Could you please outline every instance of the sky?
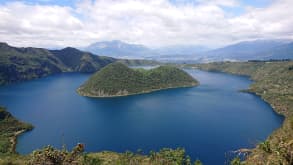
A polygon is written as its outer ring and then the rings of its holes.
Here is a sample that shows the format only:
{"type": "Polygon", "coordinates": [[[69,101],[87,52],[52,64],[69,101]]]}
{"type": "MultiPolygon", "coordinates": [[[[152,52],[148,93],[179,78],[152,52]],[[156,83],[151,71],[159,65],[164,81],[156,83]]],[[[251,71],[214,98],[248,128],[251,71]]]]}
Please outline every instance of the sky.
{"type": "Polygon", "coordinates": [[[77,47],[83,47],[95,42],[102,41],[119,40],[130,43],[142,44],[152,48],[175,45],[200,45],[208,47],[218,47],[229,44],[247,40],[266,39],[293,39],[293,0],[0,0],[0,42],[6,42],[14,46],[20,46],[47,47],[45,48],[70,46],[77,47]]]}

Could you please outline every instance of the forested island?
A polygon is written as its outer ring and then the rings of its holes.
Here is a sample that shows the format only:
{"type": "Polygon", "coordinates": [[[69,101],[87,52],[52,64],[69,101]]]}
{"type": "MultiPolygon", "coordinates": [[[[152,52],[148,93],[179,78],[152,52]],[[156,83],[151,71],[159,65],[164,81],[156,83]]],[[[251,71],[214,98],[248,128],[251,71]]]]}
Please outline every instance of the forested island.
{"type": "Polygon", "coordinates": [[[198,85],[198,81],[184,71],[175,67],[171,66],[162,66],[152,69],[148,70],[142,69],[133,69],[128,67],[120,62],[116,62],[108,65],[96,73],[87,81],[83,85],[76,90],[80,95],[92,97],[107,97],[124,96],[136,94],[147,93],[154,91],[171,88],[184,87],[190,87],[198,85]]]}

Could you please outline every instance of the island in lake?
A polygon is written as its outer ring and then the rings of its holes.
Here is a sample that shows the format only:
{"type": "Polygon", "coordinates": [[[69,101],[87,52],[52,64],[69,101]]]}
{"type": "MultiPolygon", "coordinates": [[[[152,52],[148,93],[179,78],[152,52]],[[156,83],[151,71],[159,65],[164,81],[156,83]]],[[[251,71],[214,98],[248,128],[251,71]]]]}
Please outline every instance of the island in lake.
{"type": "Polygon", "coordinates": [[[130,68],[120,62],[116,62],[108,65],[99,71],[95,73],[92,77],[76,90],[81,96],[96,97],[107,97],[124,96],[136,94],[147,93],[154,91],[171,88],[186,87],[192,87],[198,85],[198,81],[184,71],[176,67],[170,66],[162,66],[152,69],[148,70],[142,69],[136,69],[130,68]]]}

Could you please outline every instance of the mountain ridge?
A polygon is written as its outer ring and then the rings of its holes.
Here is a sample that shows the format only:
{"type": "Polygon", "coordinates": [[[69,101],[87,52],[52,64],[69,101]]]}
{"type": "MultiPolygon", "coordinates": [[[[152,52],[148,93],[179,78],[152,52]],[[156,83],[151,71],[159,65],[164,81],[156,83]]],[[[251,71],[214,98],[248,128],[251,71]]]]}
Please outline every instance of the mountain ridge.
{"type": "Polygon", "coordinates": [[[115,61],[118,60],[113,58],[107,57],[103,57],[80,51],[74,48],[67,48],[59,50],[48,50],[43,48],[21,47],[20,48],[11,46],[6,43],[0,43],[0,85],[38,78],[46,76],[53,74],[64,72],[84,72],[88,73],[94,72],[98,70],[106,65],[115,61]]]}
{"type": "Polygon", "coordinates": [[[239,61],[258,60],[281,59],[288,58],[293,60],[293,45],[289,43],[293,43],[293,40],[285,39],[261,39],[257,40],[244,41],[233,44],[231,44],[218,48],[214,49],[210,49],[206,47],[198,45],[175,45],[156,48],[149,48],[143,45],[139,44],[132,44],[126,43],[122,41],[117,40],[96,42],[85,48],[82,49],[96,54],[105,55],[122,58],[135,58],[156,60],[163,61],[189,61],[191,60],[199,62],[220,61],[239,61]]]}
{"type": "Polygon", "coordinates": [[[98,70],[111,63],[118,61],[128,65],[151,65],[158,64],[157,62],[148,60],[130,59],[121,59],[97,55],[71,47],[67,47],[59,50],[51,50],[43,48],[23,47],[14,47],[7,44],[8,43],[0,42],[0,85],[8,84],[21,81],[29,80],[37,78],[44,77],[53,74],[65,72],[71,72],[92,73],[98,70]]]}
{"type": "Polygon", "coordinates": [[[252,41],[246,41],[240,42],[216,49],[203,53],[199,59],[199,61],[204,61],[208,62],[213,61],[236,61],[259,60],[282,59],[293,59],[293,40],[254,40],[252,41]],[[280,55],[281,52],[286,52],[286,54],[284,53],[280,55]]]}

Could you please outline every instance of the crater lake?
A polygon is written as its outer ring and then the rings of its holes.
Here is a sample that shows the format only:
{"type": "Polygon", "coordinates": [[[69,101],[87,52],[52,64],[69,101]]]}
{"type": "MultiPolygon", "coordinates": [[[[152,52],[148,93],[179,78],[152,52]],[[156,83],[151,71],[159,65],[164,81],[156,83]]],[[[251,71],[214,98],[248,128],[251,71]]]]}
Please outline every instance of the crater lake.
{"type": "Polygon", "coordinates": [[[181,88],[164,90],[146,94],[112,98],[89,98],[78,95],[76,89],[89,78],[90,74],[70,73],[65,73],[25,82],[0,87],[0,105],[4,106],[16,117],[21,120],[32,124],[35,128],[31,131],[23,134],[18,138],[17,151],[23,155],[49,144],[60,149],[64,144],[69,150],[78,143],[84,143],[87,152],[95,152],[107,150],[121,152],[129,150],[134,152],[141,148],[145,154],[152,150],[158,150],[165,147],[172,148],[183,147],[193,160],[198,158],[206,165],[213,165],[228,160],[232,151],[242,148],[249,148],[264,140],[276,129],[282,125],[283,117],[275,113],[271,107],[259,97],[248,93],[239,92],[239,90],[247,89],[252,82],[247,77],[193,70],[185,70],[200,82],[200,86],[189,88],[181,88]]]}

